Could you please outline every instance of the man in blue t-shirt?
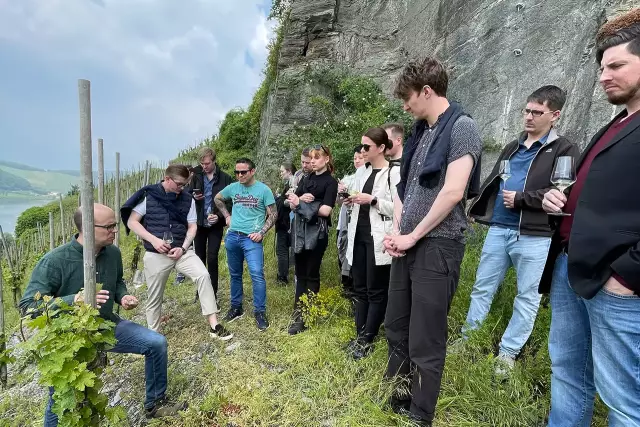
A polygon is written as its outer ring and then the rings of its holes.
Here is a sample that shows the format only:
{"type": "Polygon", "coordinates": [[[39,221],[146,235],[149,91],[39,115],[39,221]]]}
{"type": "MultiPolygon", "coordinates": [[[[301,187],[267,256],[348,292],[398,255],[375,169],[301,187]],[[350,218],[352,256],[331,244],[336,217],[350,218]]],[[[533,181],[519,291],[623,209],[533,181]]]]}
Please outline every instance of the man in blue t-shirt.
{"type": "Polygon", "coordinates": [[[264,254],[262,241],[264,236],[277,220],[277,211],[274,197],[270,188],[263,183],[255,179],[255,165],[252,160],[245,158],[236,160],[235,175],[238,181],[229,185],[216,195],[215,200],[216,206],[224,217],[229,228],[225,240],[225,245],[231,281],[231,306],[225,318],[229,322],[242,317],[244,313],[242,308],[243,296],[243,261],[246,259],[253,286],[254,312],[257,328],[262,331],[268,328],[269,324],[266,315],[266,282],[264,274],[264,254]],[[225,204],[225,200],[231,200],[233,204],[233,216],[228,211],[225,204]]]}

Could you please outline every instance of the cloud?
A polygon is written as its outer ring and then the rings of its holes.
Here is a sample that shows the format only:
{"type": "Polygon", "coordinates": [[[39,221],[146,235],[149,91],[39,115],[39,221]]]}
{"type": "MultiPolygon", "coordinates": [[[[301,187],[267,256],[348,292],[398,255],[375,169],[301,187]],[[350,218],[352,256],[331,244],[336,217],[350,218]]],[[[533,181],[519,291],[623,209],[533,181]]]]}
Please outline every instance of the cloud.
{"type": "Polygon", "coordinates": [[[274,23],[266,20],[265,0],[184,0],[179,2],[171,0],[0,0],[0,93],[9,94],[0,105],[0,125],[17,143],[8,153],[12,160],[38,164],[56,162],[62,168],[76,168],[78,163],[68,155],[77,150],[77,112],[77,78],[86,78],[92,81],[93,138],[102,137],[111,151],[121,151],[124,159],[136,164],[153,155],[168,160],[182,148],[217,131],[219,122],[230,108],[247,105],[261,81],[268,45],[274,31],[274,23]],[[61,157],[33,155],[43,148],[42,133],[50,134],[55,143],[64,145],[61,157]],[[44,117],[47,128],[24,126],[27,121],[44,117]],[[17,86],[32,93],[11,90],[17,86]],[[23,97],[14,103],[11,96],[23,97]]]}

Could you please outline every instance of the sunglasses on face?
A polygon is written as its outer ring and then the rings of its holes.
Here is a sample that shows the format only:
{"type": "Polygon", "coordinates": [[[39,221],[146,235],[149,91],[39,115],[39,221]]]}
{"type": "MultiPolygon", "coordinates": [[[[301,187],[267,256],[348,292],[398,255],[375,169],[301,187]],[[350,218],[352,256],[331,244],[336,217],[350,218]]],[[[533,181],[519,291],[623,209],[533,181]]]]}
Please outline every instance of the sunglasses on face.
{"type": "Polygon", "coordinates": [[[235,175],[243,176],[249,173],[251,171],[249,170],[234,170],[235,175]]]}
{"type": "Polygon", "coordinates": [[[328,151],[326,147],[322,145],[315,145],[311,147],[311,150],[322,151],[327,155],[328,155],[328,151]]]}
{"type": "Polygon", "coordinates": [[[366,144],[362,144],[362,150],[365,152],[369,152],[371,148],[371,145],[366,144]]]}

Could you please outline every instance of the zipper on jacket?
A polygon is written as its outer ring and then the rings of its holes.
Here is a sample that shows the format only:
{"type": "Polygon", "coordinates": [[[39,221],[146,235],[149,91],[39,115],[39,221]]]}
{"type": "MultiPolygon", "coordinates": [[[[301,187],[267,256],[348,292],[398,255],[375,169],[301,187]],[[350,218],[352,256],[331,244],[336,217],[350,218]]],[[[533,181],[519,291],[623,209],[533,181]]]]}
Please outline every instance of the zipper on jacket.
{"type": "MultiPolygon", "coordinates": [[[[523,188],[523,193],[524,193],[530,170],[538,155],[542,150],[553,143],[559,139],[555,139],[551,141],[542,145],[542,147],[537,151],[528,168],[527,171],[523,188]]],[[[521,209],[518,228],[517,241],[519,241],[519,239],[521,232],[521,225],[523,213],[522,209],[521,209]]]]}

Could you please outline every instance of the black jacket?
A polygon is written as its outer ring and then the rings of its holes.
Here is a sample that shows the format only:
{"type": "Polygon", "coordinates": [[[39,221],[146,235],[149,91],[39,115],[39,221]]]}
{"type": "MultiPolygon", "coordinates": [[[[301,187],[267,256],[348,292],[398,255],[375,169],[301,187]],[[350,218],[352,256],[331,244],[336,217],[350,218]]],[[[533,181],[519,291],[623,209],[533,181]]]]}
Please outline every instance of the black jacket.
{"type": "MultiPolygon", "coordinates": [[[[594,159],[579,197],[574,216],[568,247],[568,270],[569,282],[576,293],[589,300],[595,296],[615,271],[618,275],[640,295],[640,200],[636,193],[640,177],[640,113],[634,117],[594,159]]],[[[539,289],[540,293],[549,292],[555,259],[562,249],[560,239],[554,236],[546,268],[539,289]]],[[[586,154],[616,120],[625,115],[625,110],[595,135],[579,160],[578,167],[584,160],[586,154]]]]}
{"type": "MultiPolygon", "coordinates": [[[[542,202],[545,193],[553,188],[550,179],[558,156],[573,156],[577,159],[580,153],[578,146],[564,137],[560,136],[552,129],[545,144],[538,152],[532,162],[526,177],[524,191],[516,193],[514,207],[520,214],[519,233],[526,235],[552,237],[553,229],[550,224],[549,215],[542,210],[542,202]]],[[[499,169],[500,161],[510,159],[519,147],[519,142],[523,136],[522,134],[519,139],[511,142],[502,151],[493,169],[481,187],[480,194],[472,203],[468,214],[478,222],[487,225],[491,225],[495,203],[500,187],[499,169]]]]}
{"type": "MultiPolygon", "coordinates": [[[[216,182],[213,186],[212,195],[212,213],[221,216],[221,214],[213,201],[218,193],[227,186],[233,182],[231,177],[220,169],[220,167],[216,164],[214,175],[217,177],[216,182]]],[[[193,169],[194,175],[189,186],[185,190],[192,194],[194,188],[200,189],[204,194],[204,173],[201,166],[197,166],[193,169]]],[[[205,200],[204,198],[200,200],[195,200],[198,220],[198,226],[204,226],[206,219],[206,211],[205,200]]],[[[222,229],[225,225],[224,218],[221,217],[217,223],[211,226],[213,228],[218,228],[222,229]]],[[[231,206],[227,204],[228,211],[231,212],[231,206]]]]}
{"type": "Polygon", "coordinates": [[[281,231],[290,231],[290,208],[284,203],[287,199],[287,193],[290,188],[288,179],[281,193],[276,199],[276,205],[278,216],[275,226],[276,230],[281,231]]]}

